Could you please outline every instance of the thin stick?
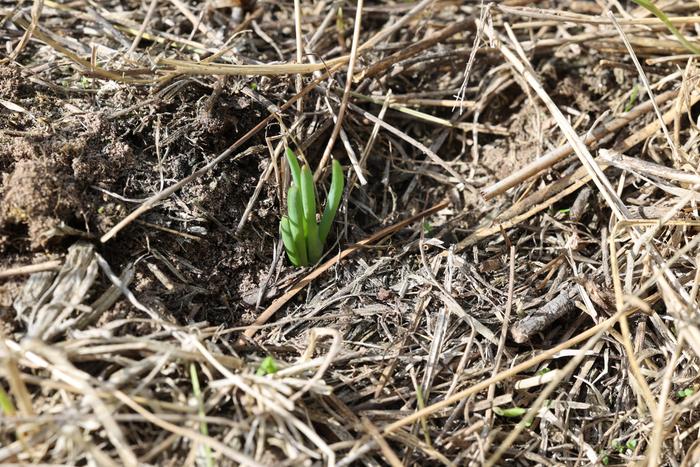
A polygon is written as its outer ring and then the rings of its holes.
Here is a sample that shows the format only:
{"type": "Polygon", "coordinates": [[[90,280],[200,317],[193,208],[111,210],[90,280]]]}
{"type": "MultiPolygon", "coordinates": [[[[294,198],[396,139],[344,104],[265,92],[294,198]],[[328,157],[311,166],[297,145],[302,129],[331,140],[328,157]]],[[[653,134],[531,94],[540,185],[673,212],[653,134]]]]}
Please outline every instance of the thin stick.
{"type": "Polygon", "coordinates": [[[130,47],[126,53],[127,56],[132,54],[136,48],[139,44],[142,37],[152,17],[158,2],[158,0],[152,0],[148,9],[145,17],[130,47]]]}
{"type": "MultiPolygon", "coordinates": [[[[302,65],[304,54],[302,39],[301,20],[301,11],[300,0],[294,0],[294,22],[295,30],[296,52],[296,62],[302,65]]],[[[302,89],[302,78],[299,73],[295,78],[296,93],[300,93],[302,89]]],[[[303,100],[301,97],[297,102],[297,108],[299,112],[303,112],[303,100]]]]}
{"type": "Polygon", "coordinates": [[[181,60],[161,58],[156,62],[158,65],[170,67],[175,73],[182,74],[217,75],[248,76],[271,76],[295,74],[310,74],[317,71],[323,71],[329,68],[338,65],[344,65],[347,61],[347,57],[340,57],[338,58],[329,60],[324,63],[280,64],[264,64],[242,65],[213,63],[193,62],[181,60]]]}
{"type": "Polygon", "coordinates": [[[275,165],[274,160],[276,160],[284,146],[280,144],[277,149],[271,155],[271,159],[268,166],[260,177],[252,195],[249,200],[235,231],[237,236],[243,228],[259,196],[263,186],[269,177],[275,165]]]}
{"type": "Polygon", "coordinates": [[[0,271],[0,279],[11,277],[17,275],[22,275],[45,271],[56,270],[60,269],[62,262],[61,260],[52,260],[44,262],[30,265],[12,267],[2,271],[0,271]]]}
{"type": "Polygon", "coordinates": [[[363,416],[361,419],[363,427],[378,444],[386,461],[393,467],[401,467],[404,465],[400,460],[396,454],[391,448],[379,431],[372,423],[369,419],[363,416]]]}
{"type": "Polygon", "coordinates": [[[393,126],[378,118],[369,112],[353,104],[349,104],[350,109],[360,114],[369,120],[379,125],[386,130],[412,145],[424,153],[434,162],[443,168],[459,182],[459,183],[466,184],[462,176],[458,173],[443,160],[433,151],[415,139],[393,126]]]}
{"type": "MultiPolygon", "coordinates": [[[[595,16],[578,13],[565,12],[557,10],[528,7],[516,7],[500,5],[497,8],[504,13],[509,14],[516,15],[526,18],[551,20],[558,23],[563,22],[567,22],[583,24],[592,24],[609,25],[611,21],[601,16],[595,16]]],[[[616,21],[623,25],[640,26],[644,25],[657,26],[662,26],[663,22],[659,18],[653,17],[643,18],[620,19],[616,21]]],[[[700,23],[700,16],[677,16],[673,17],[667,17],[669,21],[677,25],[700,23]]],[[[522,25],[532,27],[532,24],[529,22],[522,25]]]]}
{"type": "Polygon", "coordinates": [[[645,89],[649,96],[650,100],[654,105],[654,110],[660,123],[662,130],[672,152],[673,158],[678,162],[679,156],[677,148],[673,141],[666,125],[663,121],[663,118],[661,112],[655,103],[652,89],[644,71],[639,62],[633,48],[621,27],[618,23],[612,11],[608,11],[608,15],[619,34],[637,70],[645,89]]]}
{"type": "MultiPolygon", "coordinates": [[[[499,43],[498,49],[510,63],[513,67],[528,83],[538,95],[554,118],[560,129],[574,149],[574,151],[585,168],[605,201],[619,220],[630,218],[629,212],[616,193],[584,143],[571,126],[569,122],[541,85],[530,63],[519,59],[518,55],[525,57],[524,52],[508,24],[504,23],[510,39],[518,54],[513,53],[510,49],[499,43]]],[[[497,39],[493,36],[493,31],[487,30],[491,40],[497,39]]]]}
{"type": "MultiPolygon", "coordinates": [[[[508,334],[509,323],[512,310],[513,299],[515,279],[515,246],[510,245],[509,252],[509,272],[508,293],[506,307],[501,330],[492,376],[496,376],[500,370],[500,366],[505,346],[506,339],[508,334]]],[[[490,386],[488,393],[487,400],[491,403],[495,395],[495,386],[490,386]]],[[[486,418],[491,426],[493,422],[493,412],[490,407],[487,412],[486,418]]],[[[507,240],[508,244],[511,241],[507,240]]]]}
{"type": "MultiPolygon", "coordinates": [[[[181,0],[170,0],[170,2],[189,20],[193,27],[192,35],[197,30],[198,30],[206,35],[208,40],[214,43],[220,43],[219,39],[216,36],[204,23],[191,12],[186,4],[181,0]]],[[[190,39],[193,37],[191,34],[190,39]]]]}
{"type": "Polygon", "coordinates": [[[415,56],[422,51],[429,48],[474,25],[474,19],[470,19],[454,23],[438,32],[433,34],[426,38],[414,43],[407,47],[398,51],[384,59],[369,66],[358,75],[357,79],[372,78],[388,69],[393,65],[404,59],[415,56]]]}
{"type": "MultiPolygon", "coordinates": [[[[362,14],[363,0],[358,0],[357,4],[353,36],[345,86],[340,106],[333,131],[314,174],[314,181],[318,181],[323,169],[328,161],[330,154],[341,129],[348,103],[353,80],[354,69],[358,53],[358,46],[360,37],[362,14]]],[[[352,164],[356,172],[359,180],[365,180],[356,159],[352,164]]]]}
{"type": "Polygon", "coordinates": [[[684,335],[681,334],[675,349],[665,371],[661,386],[661,391],[656,409],[654,424],[647,454],[647,458],[649,461],[649,467],[654,467],[658,464],[661,457],[661,449],[663,441],[665,411],[672,383],[673,374],[678,360],[684,344],[684,335]]]}
{"type": "Polygon", "coordinates": [[[693,185],[697,184],[700,185],[700,175],[689,172],[668,167],[634,157],[630,157],[616,151],[601,149],[599,153],[601,160],[612,166],[635,173],[641,173],[645,175],[650,175],[681,183],[685,183],[693,185]]]}
{"type": "Polygon", "coordinates": [[[0,64],[4,64],[13,61],[17,58],[31,38],[38,26],[44,4],[44,0],[34,0],[31,11],[31,22],[29,26],[25,28],[25,32],[19,42],[7,59],[0,60],[0,64]]]}

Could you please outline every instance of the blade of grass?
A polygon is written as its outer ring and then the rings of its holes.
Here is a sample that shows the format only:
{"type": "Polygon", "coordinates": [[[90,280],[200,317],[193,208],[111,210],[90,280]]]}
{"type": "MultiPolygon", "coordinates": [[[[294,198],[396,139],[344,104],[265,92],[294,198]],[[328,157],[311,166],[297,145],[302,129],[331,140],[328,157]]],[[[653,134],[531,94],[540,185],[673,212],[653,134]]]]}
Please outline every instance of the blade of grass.
{"type": "Polygon", "coordinates": [[[340,164],[337,160],[333,160],[332,167],[332,180],[326,204],[319,228],[319,238],[322,245],[325,244],[326,239],[329,232],[341,200],[344,187],[344,176],[342,168],[340,164]]]}
{"type": "Polygon", "coordinates": [[[7,416],[11,417],[16,415],[16,410],[12,401],[10,397],[0,385],[0,410],[7,416]]]}
{"type": "Polygon", "coordinates": [[[306,233],[305,229],[306,223],[304,217],[302,200],[299,194],[299,189],[297,185],[292,185],[289,190],[287,198],[290,230],[295,246],[296,255],[300,265],[304,266],[309,264],[305,239],[306,233]]]}
{"type": "MultiPolygon", "coordinates": [[[[195,364],[191,362],[190,367],[190,373],[193,391],[194,394],[197,401],[199,416],[203,419],[206,414],[205,412],[201,389],[199,382],[195,364]]],[[[213,467],[214,465],[211,449],[208,445],[202,446],[207,467],[213,467]]],[[[208,437],[208,428],[206,422],[202,421],[200,423],[200,433],[203,435],[208,437]]]]}
{"type": "Polygon", "coordinates": [[[322,253],[322,248],[318,233],[318,226],[316,223],[316,205],[314,189],[313,178],[309,167],[305,165],[301,171],[301,195],[304,214],[306,233],[307,252],[308,258],[310,264],[316,263],[321,257],[322,253]]]}
{"type": "Polygon", "coordinates": [[[301,170],[295,154],[290,148],[286,148],[285,154],[289,165],[293,183],[300,187],[301,184],[301,170]]]}
{"type": "Polygon", "coordinates": [[[296,266],[300,266],[301,264],[298,255],[296,243],[291,231],[289,220],[287,216],[283,216],[280,222],[280,234],[282,238],[289,258],[292,263],[296,266]]]}
{"type": "MultiPolygon", "coordinates": [[[[424,410],[426,406],[423,395],[421,386],[415,383],[414,387],[416,392],[416,398],[418,410],[424,410]]],[[[426,418],[425,417],[421,417],[420,421],[426,443],[430,446],[432,445],[430,440],[429,431],[426,418]]]]}
{"type": "Polygon", "coordinates": [[[649,0],[632,0],[636,3],[646,9],[653,14],[660,20],[661,20],[684,47],[695,54],[700,55],[700,48],[689,42],[679,30],[675,27],[666,14],[649,0]]]}

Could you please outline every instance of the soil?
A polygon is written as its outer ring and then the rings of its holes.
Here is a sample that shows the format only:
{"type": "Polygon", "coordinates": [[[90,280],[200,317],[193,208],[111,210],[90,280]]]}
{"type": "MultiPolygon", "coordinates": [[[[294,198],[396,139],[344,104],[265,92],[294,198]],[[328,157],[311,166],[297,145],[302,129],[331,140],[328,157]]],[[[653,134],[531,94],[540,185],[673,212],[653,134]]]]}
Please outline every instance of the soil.
{"type": "MultiPolygon", "coordinates": [[[[128,201],[153,195],[161,186],[161,181],[178,180],[228,146],[232,138],[246,131],[258,112],[224,93],[208,111],[197,103],[209,97],[210,90],[195,83],[181,87],[179,93],[144,106],[138,104],[148,97],[137,89],[127,92],[81,93],[67,98],[22,80],[18,69],[7,65],[0,76],[0,97],[32,111],[22,114],[3,108],[8,124],[0,138],[0,164],[3,176],[0,192],[0,247],[2,267],[30,262],[35,253],[61,253],[76,237],[54,232],[64,225],[96,240],[139,203],[128,201]],[[152,149],[160,137],[161,161],[152,149]],[[236,116],[244,109],[247,117],[236,116]],[[124,107],[132,111],[119,114],[124,107]]],[[[249,227],[237,237],[231,232],[244,211],[267,161],[258,155],[224,164],[216,174],[212,173],[184,188],[175,199],[141,219],[145,222],[195,235],[197,240],[155,230],[146,224],[132,224],[115,240],[102,248],[106,258],[118,269],[135,258],[154,251],[179,272],[174,290],[168,291],[150,273],[145,261],[139,271],[142,275],[140,291],[155,296],[163,295],[163,305],[182,319],[226,324],[239,323],[248,308],[240,298],[263,281],[269,268],[268,259],[276,242],[278,212],[273,185],[266,185],[248,222],[249,227]]],[[[2,290],[9,291],[12,285],[5,283],[2,290]]],[[[12,296],[5,296],[3,302],[8,303],[12,296]]]]}

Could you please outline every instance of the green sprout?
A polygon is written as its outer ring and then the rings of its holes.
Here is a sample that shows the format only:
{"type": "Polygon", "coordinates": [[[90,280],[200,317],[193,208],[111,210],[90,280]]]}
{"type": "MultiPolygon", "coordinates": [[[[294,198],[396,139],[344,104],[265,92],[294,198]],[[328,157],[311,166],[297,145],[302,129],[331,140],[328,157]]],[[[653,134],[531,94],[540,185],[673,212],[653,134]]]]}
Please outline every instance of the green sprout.
{"type": "Polygon", "coordinates": [[[508,418],[513,418],[520,417],[527,412],[527,408],[518,407],[506,408],[504,409],[500,407],[496,406],[497,407],[493,407],[493,411],[497,415],[508,418]]]}
{"type": "Polygon", "coordinates": [[[324,245],[340,203],[344,186],[344,176],[342,168],[338,161],[334,160],[332,166],[332,180],[325,208],[319,225],[316,221],[316,202],[313,178],[309,166],[300,167],[295,154],[291,149],[287,148],[286,154],[292,177],[292,184],[289,189],[287,199],[288,215],[282,217],[280,224],[280,231],[286,251],[291,262],[296,266],[306,266],[317,263],[322,255],[324,245]]]}
{"type": "Polygon", "coordinates": [[[637,99],[639,94],[639,85],[635,85],[632,90],[630,95],[629,100],[626,105],[624,111],[625,113],[630,111],[636,102],[637,99]]]}
{"type": "Polygon", "coordinates": [[[616,451],[620,454],[624,454],[627,450],[634,451],[637,445],[637,440],[633,438],[627,440],[624,445],[615,439],[612,444],[612,449],[616,451]]]}
{"type": "Polygon", "coordinates": [[[15,416],[16,412],[14,405],[11,398],[5,391],[1,385],[0,388],[0,410],[7,416],[15,416]]]}
{"type": "Polygon", "coordinates": [[[273,357],[267,355],[261,362],[256,372],[256,376],[263,376],[276,373],[278,369],[277,365],[273,357]]]}

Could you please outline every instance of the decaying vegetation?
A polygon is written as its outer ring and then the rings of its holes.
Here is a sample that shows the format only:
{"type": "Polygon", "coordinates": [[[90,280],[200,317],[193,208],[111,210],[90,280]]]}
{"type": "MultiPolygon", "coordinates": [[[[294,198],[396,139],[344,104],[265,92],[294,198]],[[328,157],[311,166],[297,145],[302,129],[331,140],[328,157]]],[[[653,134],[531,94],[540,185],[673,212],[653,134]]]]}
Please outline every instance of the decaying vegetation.
{"type": "Polygon", "coordinates": [[[660,14],[631,1],[505,1],[494,4],[435,0],[409,2],[108,0],[104,2],[37,0],[0,6],[0,171],[0,463],[103,465],[699,465],[699,426],[698,185],[698,3],[684,0],[656,2],[660,14]],[[290,178],[283,154],[289,146],[313,169],[319,197],[325,200],[333,159],[342,162],[347,186],[320,264],[300,269],[289,264],[278,231],[290,178]]]}

